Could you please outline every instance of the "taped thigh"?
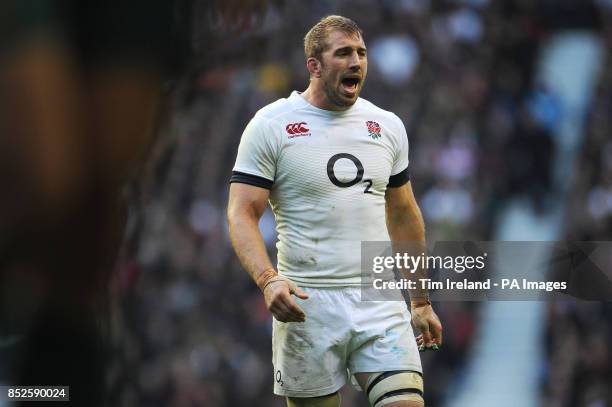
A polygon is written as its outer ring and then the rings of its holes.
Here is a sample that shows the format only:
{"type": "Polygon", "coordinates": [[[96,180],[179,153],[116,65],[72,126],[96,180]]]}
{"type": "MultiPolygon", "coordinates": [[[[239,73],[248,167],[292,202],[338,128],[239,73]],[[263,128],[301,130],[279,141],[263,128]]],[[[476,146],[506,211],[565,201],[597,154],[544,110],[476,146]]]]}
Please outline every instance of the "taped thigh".
{"type": "Polygon", "coordinates": [[[424,403],[423,394],[423,381],[421,373],[415,371],[405,370],[393,371],[371,374],[367,380],[366,391],[368,398],[372,407],[381,407],[397,401],[410,401],[424,403]]]}

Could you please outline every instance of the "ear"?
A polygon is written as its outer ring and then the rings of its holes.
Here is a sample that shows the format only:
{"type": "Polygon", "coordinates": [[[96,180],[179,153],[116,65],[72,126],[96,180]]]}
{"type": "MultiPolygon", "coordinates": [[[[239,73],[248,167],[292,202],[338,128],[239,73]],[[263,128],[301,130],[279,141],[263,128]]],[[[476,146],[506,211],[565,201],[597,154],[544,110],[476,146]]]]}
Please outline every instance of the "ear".
{"type": "Polygon", "coordinates": [[[313,57],[309,57],[307,60],[307,68],[311,76],[317,78],[321,77],[321,65],[320,61],[313,57]]]}

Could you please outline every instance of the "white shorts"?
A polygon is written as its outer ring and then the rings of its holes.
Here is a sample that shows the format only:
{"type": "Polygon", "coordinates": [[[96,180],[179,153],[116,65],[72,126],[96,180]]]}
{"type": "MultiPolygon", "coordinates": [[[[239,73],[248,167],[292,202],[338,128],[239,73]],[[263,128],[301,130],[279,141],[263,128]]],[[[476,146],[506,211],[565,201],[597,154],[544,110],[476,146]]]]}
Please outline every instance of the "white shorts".
{"type": "Polygon", "coordinates": [[[422,371],[420,358],[410,321],[410,314],[405,303],[400,301],[362,302],[360,287],[340,288],[301,288],[309,294],[308,301],[293,297],[306,314],[306,323],[284,323],[274,320],[273,331],[274,393],[281,396],[296,397],[315,397],[334,393],[346,383],[348,375],[363,372],[376,372],[402,370],[422,371]]]}

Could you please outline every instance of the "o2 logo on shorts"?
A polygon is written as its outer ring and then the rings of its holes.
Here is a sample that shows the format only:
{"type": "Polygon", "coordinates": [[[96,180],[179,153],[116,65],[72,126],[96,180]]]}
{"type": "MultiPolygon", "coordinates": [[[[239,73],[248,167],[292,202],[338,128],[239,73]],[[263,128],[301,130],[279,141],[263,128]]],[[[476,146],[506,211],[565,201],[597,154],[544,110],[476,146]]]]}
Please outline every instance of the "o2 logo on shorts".
{"type": "Polygon", "coordinates": [[[372,186],[372,179],[367,179],[363,180],[364,169],[363,165],[359,159],[353,155],[348,153],[340,153],[332,156],[327,163],[327,173],[331,182],[338,187],[343,188],[347,188],[357,184],[360,181],[366,185],[364,192],[366,194],[372,194],[373,192],[369,190],[372,186]],[[334,166],[339,159],[347,159],[353,162],[353,163],[357,169],[357,173],[354,179],[349,181],[343,182],[337,178],[334,172],[334,166]]]}
{"type": "Polygon", "coordinates": [[[275,373],[275,381],[282,387],[284,383],[282,379],[282,374],[280,370],[277,370],[275,373]]]}

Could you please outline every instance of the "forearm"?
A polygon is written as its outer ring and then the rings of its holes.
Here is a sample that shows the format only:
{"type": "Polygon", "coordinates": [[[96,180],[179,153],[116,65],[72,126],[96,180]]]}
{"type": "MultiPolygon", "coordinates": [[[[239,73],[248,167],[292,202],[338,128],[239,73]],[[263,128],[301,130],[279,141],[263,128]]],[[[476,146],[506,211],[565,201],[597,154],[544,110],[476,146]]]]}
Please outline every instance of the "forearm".
{"type": "MultiPolygon", "coordinates": [[[[395,216],[388,219],[387,225],[393,248],[394,254],[398,253],[403,257],[405,253],[409,256],[420,257],[424,254],[426,255],[426,249],[425,228],[423,219],[419,210],[413,212],[403,211],[395,216]]],[[[401,268],[402,277],[410,281],[414,281],[414,289],[408,290],[410,295],[411,301],[415,303],[427,302],[429,298],[427,289],[422,287],[421,280],[427,278],[427,269],[421,264],[415,269],[409,269],[401,268]]]]}
{"type": "Polygon", "coordinates": [[[257,215],[249,212],[245,212],[229,216],[229,228],[230,238],[235,251],[242,265],[254,281],[258,282],[263,273],[274,269],[273,265],[267,252],[263,238],[259,229],[258,222],[259,219],[257,215]]]}
{"type": "Polygon", "coordinates": [[[230,190],[227,215],[231,242],[241,263],[262,292],[267,308],[279,322],[303,322],[306,317],[303,311],[291,296],[295,295],[301,299],[307,299],[308,295],[304,292],[294,283],[276,272],[268,255],[263,238],[259,229],[259,221],[268,204],[269,193],[267,189],[239,183],[231,183],[230,190]]]}

